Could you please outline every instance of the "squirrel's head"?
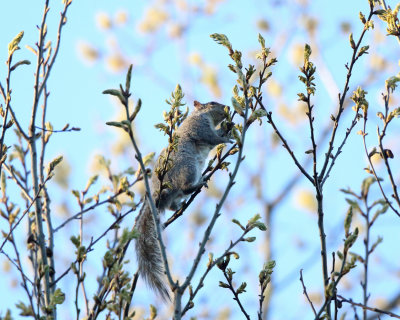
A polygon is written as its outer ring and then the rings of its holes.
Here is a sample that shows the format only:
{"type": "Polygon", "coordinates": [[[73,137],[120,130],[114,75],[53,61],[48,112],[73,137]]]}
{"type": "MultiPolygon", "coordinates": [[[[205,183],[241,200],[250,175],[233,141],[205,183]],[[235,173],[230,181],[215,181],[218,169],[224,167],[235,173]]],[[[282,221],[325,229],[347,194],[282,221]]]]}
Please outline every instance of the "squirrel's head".
{"type": "Polygon", "coordinates": [[[219,124],[225,117],[225,108],[229,108],[228,106],[215,102],[210,102],[203,104],[197,101],[194,101],[194,105],[197,112],[210,114],[211,117],[215,125],[219,124]]]}

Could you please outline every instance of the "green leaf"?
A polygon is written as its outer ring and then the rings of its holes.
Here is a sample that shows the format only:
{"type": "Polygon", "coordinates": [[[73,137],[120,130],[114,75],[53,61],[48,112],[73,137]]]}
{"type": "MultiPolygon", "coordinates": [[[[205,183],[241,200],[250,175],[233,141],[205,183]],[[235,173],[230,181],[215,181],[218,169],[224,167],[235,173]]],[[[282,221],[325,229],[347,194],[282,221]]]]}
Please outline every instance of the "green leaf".
{"type": "Polygon", "coordinates": [[[364,196],[366,196],[368,194],[370,186],[377,181],[375,177],[368,177],[362,181],[361,189],[363,197],[364,196]]]}
{"type": "Polygon", "coordinates": [[[124,126],[122,122],[108,121],[110,122],[106,122],[106,125],[112,126],[120,128],[124,128],[124,126]]]}
{"type": "Polygon", "coordinates": [[[253,122],[258,119],[260,122],[261,125],[261,118],[267,116],[267,111],[263,109],[258,109],[254,111],[253,111],[248,120],[249,124],[253,122]]]}
{"type": "Polygon", "coordinates": [[[257,214],[251,218],[248,222],[248,223],[247,227],[251,229],[256,228],[260,229],[261,231],[265,231],[266,229],[266,228],[265,224],[258,220],[261,220],[261,218],[260,214],[257,214]]]}
{"type": "Polygon", "coordinates": [[[264,263],[264,269],[268,270],[272,270],[276,265],[276,261],[274,260],[270,260],[272,261],[268,261],[265,265],[264,263]]]}
{"type": "Polygon", "coordinates": [[[258,37],[258,41],[260,44],[263,50],[264,48],[265,50],[265,40],[261,35],[259,32],[258,37]]]}
{"type": "Polygon", "coordinates": [[[304,64],[307,70],[307,67],[306,67],[308,64],[310,56],[312,52],[311,48],[309,44],[305,44],[304,53],[304,64]]]}
{"type": "Polygon", "coordinates": [[[11,313],[11,312],[8,308],[5,315],[3,318],[0,319],[5,320],[13,320],[11,313]]]}
{"type": "Polygon", "coordinates": [[[74,245],[77,248],[79,248],[80,244],[80,236],[72,236],[71,235],[70,240],[74,245]]]}
{"type": "Polygon", "coordinates": [[[155,128],[160,129],[158,130],[165,132],[165,134],[168,130],[168,126],[162,123],[159,123],[155,125],[155,128]]]}
{"type": "Polygon", "coordinates": [[[355,49],[355,43],[353,37],[353,35],[354,34],[350,33],[349,38],[350,45],[352,49],[355,49]]]}
{"type": "Polygon", "coordinates": [[[73,195],[77,198],[78,202],[80,199],[80,192],[77,190],[73,190],[71,191],[73,195]]]}
{"type": "Polygon", "coordinates": [[[226,47],[231,52],[233,51],[232,48],[231,44],[227,36],[223,34],[222,34],[215,33],[210,35],[211,38],[218,43],[226,47]]]}
{"type": "Polygon", "coordinates": [[[56,166],[63,160],[63,156],[59,156],[57,157],[50,163],[48,167],[47,172],[48,176],[51,172],[53,172],[56,166]]]}
{"type": "Polygon", "coordinates": [[[154,305],[150,304],[150,319],[148,320],[152,320],[156,319],[157,315],[157,309],[154,305]]]}
{"type": "Polygon", "coordinates": [[[357,202],[348,198],[345,199],[348,204],[354,209],[356,210],[360,210],[359,206],[357,202]]]}
{"type": "Polygon", "coordinates": [[[368,54],[368,51],[367,51],[369,48],[368,44],[367,46],[365,46],[361,47],[360,52],[359,50],[358,56],[362,56],[364,54],[368,54]]]}
{"type": "MultiPolygon", "coordinates": [[[[385,203],[382,204],[381,208],[376,211],[372,219],[372,221],[376,220],[379,215],[386,213],[386,212],[389,208],[389,204],[385,202],[385,203]]],[[[383,199],[381,200],[385,201],[383,199]]]]}
{"type": "Polygon", "coordinates": [[[24,34],[24,31],[22,31],[9,43],[8,48],[8,55],[11,56],[16,50],[20,49],[19,46],[18,46],[24,34]]]}
{"type": "Polygon", "coordinates": [[[400,80],[400,74],[396,75],[398,76],[393,76],[386,80],[386,82],[385,82],[387,90],[391,90],[393,92],[397,86],[397,84],[400,80]]]}
{"type": "Polygon", "coordinates": [[[243,230],[245,230],[245,227],[236,219],[232,219],[232,222],[236,224],[243,230]]]}
{"type": "Polygon", "coordinates": [[[130,91],[131,82],[132,68],[132,63],[129,68],[127,73],[126,80],[125,91],[128,92],[130,91]]]}
{"type": "Polygon", "coordinates": [[[145,166],[149,164],[154,158],[155,154],[155,152],[152,152],[148,154],[142,159],[145,166]]]}
{"type": "Polygon", "coordinates": [[[240,103],[233,97],[231,99],[232,105],[234,109],[239,115],[243,117],[244,115],[243,109],[240,103]]]}
{"type": "Polygon", "coordinates": [[[236,291],[237,294],[242,294],[240,293],[246,292],[245,287],[246,289],[247,283],[245,282],[244,281],[236,291]]]}
{"type": "Polygon", "coordinates": [[[353,234],[350,234],[345,240],[344,246],[346,250],[347,249],[348,249],[353,246],[353,245],[357,239],[358,235],[358,228],[356,228],[353,234]]]}
{"type": "Polygon", "coordinates": [[[132,122],[136,117],[141,108],[142,103],[141,99],[138,99],[136,106],[132,114],[130,115],[129,120],[132,122]]]}
{"type": "Polygon", "coordinates": [[[364,24],[366,23],[365,15],[360,11],[359,13],[359,17],[360,21],[364,24]]]}
{"type": "Polygon", "coordinates": [[[225,288],[229,288],[231,287],[227,284],[221,281],[219,281],[219,287],[225,288]]]}
{"type": "Polygon", "coordinates": [[[349,234],[349,230],[351,225],[353,214],[353,208],[354,207],[350,206],[347,213],[344,223],[345,235],[348,236],[349,234]]]}
{"type": "Polygon", "coordinates": [[[10,69],[10,71],[11,71],[15,70],[18,66],[23,65],[29,65],[32,63],[28,60],[24,60],[20,61],[14,64],[10,69]]]}
{"type": "Polygon", "coordinates": [[[375,250],[378,245],[383,242],[383,238],[379,236],[378,237],[374,244],[372,245],[370,250],[368,251],[371,253],[375,250]]]}
{"type": "Polygon", "coordinates": [[[24,316],[35,316],[33,311],[31,307],[26,305],[22,302],[21,301],[17,303],[16,306],[21,312],[20,311],[19,315],[24,316]]]}
{"type": "Polygon", "coordinates": [[[99,176],[97,175],[92,176],[90,179],[89,179],[87,184],[85,188],[86,193],[92,185],[97,181],[99,176]]]}
{"type": "Polygon", "coordinates": [[[62,304],[65,300],[65,295],[61,290],[60,288],[57,288],[52,296],[51,295],[50,304],[53,305],[62,304]]]}
{"type": "Polygon", "coordinates": [[[124,97],[120,90],[114,89],[107,89],[102,92],[103,94],[107,94],[118,97],[118,98],[123,105],[125,105],[126,102],[124,97]]]}
{"type": "Polygon", "coordinates": [[[211,252],[209,252],[208,257],[207,268],[209,268],[212,264],[214,262],[213,257],[213,253],[211,252]]]}

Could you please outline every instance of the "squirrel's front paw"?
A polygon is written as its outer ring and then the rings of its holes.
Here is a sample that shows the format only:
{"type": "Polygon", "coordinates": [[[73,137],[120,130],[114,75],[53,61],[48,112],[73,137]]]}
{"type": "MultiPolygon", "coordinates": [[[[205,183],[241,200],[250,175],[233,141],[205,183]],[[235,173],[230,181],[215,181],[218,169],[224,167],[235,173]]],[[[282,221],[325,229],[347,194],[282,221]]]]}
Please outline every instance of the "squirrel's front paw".
{"type": "Polygon", "coordinates": [[[200,182],[203,187],[208,188],[208,182],[206,177],[202,177],[202,181],[200,182]]]}

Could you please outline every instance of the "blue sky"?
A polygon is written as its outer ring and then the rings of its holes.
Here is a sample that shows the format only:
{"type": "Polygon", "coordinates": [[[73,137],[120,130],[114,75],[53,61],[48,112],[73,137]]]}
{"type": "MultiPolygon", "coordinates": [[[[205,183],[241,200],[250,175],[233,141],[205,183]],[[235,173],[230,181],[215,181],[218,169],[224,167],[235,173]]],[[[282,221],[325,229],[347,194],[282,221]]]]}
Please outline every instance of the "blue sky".
{"type": "MultiPolygon", "coordinates": [[[[162,120],[162,110],[168,108],[164,101],[179,82],[186,93],[188,106],[194,98],[203,102],[216,99],[204,85],[199,82],[199,70],[187,63],[185,54],[195,52],[218,71],[222,90],[221,102],[229,104],[230,92],[235,80],[234,75],[225,67],[230,62],[226,50],[211,40],[208,35],[215,32],[227,34],[234,47],[245,52],[244,57],[250,63],[254,63],[248,52],[258,49],[256,21],[263,18],[270,23],[270,31],[264,33],[268,46],[279,48],[278,64],[273,69],[275,78],[285,90],[280,98],[264,97],[276,115],[274,108],[283,101],[290,105],[295,105],[300,86],[296,81],[299,71],[290,62],[292,45],[310,41],[298,15],[302,8],[297,1],[277,1],[277,6],[257,1],[223,1],[213,16],[177,17],[180,21],[194,19],[186,38],[181,40],[170,39],[163,29],[153,36],[139,33],[136,26],[147,8],[144,2],[86,0],[72,3],[68,15],[68,22],[63,31],[61,49],[49,82],[50,95],[48,117],[56,130],[69,123],[83,131],[54,135],[48,150],[48,160],[62,153],[72,167],[71,186],[75,189],[84,188],[87,180],[93,173],[89,166],[96,153],[109,155],[115,140],[120,138],[114,128],[106,127],[105,122],[112,120],[118,115],[118,106],[101,92],[124,82],[124,73],[109,72],[102,59],[90,66],[82,60],[78,48],[82,40],[96,47],[106,56],[110,49],[107,45],[109,39],[115,37],[121,50],[133,62],[133,97],[143,99],[143,107],[137,119],[136,127],[144,154],[161,148],[167,140],[152,126],[162,120]],[[96,26],[96,15],[102,11],[112,16],[119,10],[126,10],[130,16],[127,26],[118,30],[102,31],[96,26]],[[157,46],[157,50],[148,56],[142,51],[150,46],[157,46]],[[288,38],[283,46],[279,46],[280,36],[288,38]],[[157,81],[149,71],[155,72],[157,81]]],[[[302,265],[307,258],[318,252],[316,217],[297,207],[293,195],[279,210],[274,219],[274,249],[278,265],[273,279],[277,285],[300,268],[305,268],[305,280],[310,282],[310,290],[320,290],[320,277],[314,277],[320,272],[319,259],[315,263],[302,265]],[[300,241],[304,246],[292,244],[300,241]],[[299,262],[292,269],[293,261],[299,262]]],[[[33,45],[37,40],[36,24],[40,24],[42,3],[23,1],[7,1],[0,5],[0,61],[6,61],[7,45],[18,32],[25,31],[20,50],[15,55],[15,59],[29,59],[33,64],[20,67],[13,75],[13,106],[23,124],[27,125],[32,99],[32,84],[34,69],[34,55],[25,48],[25,44],[33,45]]],[[[306,13],[318,20],[319,30],[317,42],[322,49],[321,56],[340,90],[343,86],[345,71],[344,65],[349,59],[351,53],[346,35],[340,31],[340,22],[349,22],[356,39],[361,31],[358,12],[368,10],[367,0],[342,1],[313,1],[306,13]]],[[[353,135],[332,174],[335,178],[326,185],[328,216],[328,246],[335,251],[340,245],[344,232],[338,233],[346,206],[344,196],[337,189],[349,186],[357,190],[364,176],[365,158],[361,148],[360,136],[353,135]]],[[[308,306],[304,307],[301,287],[296,275],[284,288],[280,287],[272,302],[272,319],[291,319],[297,314],[305,318],[310,315],[308,306]],[[286,308],[288,298],[294,304],[294,311],[286,308]]],[[[273,149],[265,151],[267,167],[264,189],[267,197],[272,198],[295,170],[287,154],[273,149]]],[[[378,256],[383,261],[390,261],[392,251],[399,252],[393,245],[399,242],[397,231],[399,222],[389,212],[376,227],[373,235],[384,234],[385,242],[378,256]]],[[[382,80],[398,72],[398,65],[393,56],[399,56],[399,48],[392,38],[381,44],[371,45],[371,51],[391,57],[391,64],[381,75],[382,80]]],[[[278,116],[279,121],[302,159],[306,147],[303,142],[309,135],[307,125],[291,126],[278,116]]],[[[249,132],[247,172],[253,172],[256,167],[252,160],[259,153],[257,141],[263,136],[268,142],[271,130],[265,123],[262,128],[249,132]]],[[[316,114],[327,119],[337,103],[330,98],[319,75],[317,79],[318,94],[314,101],[318,106],[316,114]]],[[[62,1],[50,1],[48,33],[53,38],[62,1]]],[[[360,63],[351,86],[363,81],[370,61],[366,56],[360,63]]],[[[369,97],[373,106],[379,108],[379,94],[383,81],[373,83],[369,97]]],[[[396,289],[383,283],[374,287],[374,295],[378,297],[396,289]]],[[[73,196],[55,187],[55,200],[73,202],[73,196]]],[[[133,150],[130,157],[114,162],[115,168],[125,167],[133,163],[133,150]]],[[[254,253],[244,252],[244,256],[262,266],[258,251],[254,249],[254,253]]],[[[5,295],[0,303],[0,313],[11,303],[5,295]]],[[[246,208],[250,212],[260,211],[260,203],[256,202],[246,208]]],[[[385,268],[379,266],[371,272],[377,280],[385,268]]],[[[246,171],[239,176],[239,185],[246,186],[246,171]]],[[[0,63],[0,81],[4,82],[5,65],[0,63]]],[[[399,262],[390,262],[387,267],[398,270],[399,262]]],[[[239,197],[242,189],[233,190],[232,198],[239,197]]],[[[296,190],[310,187],[304,180],[296,190]]],[[[171,227],[171,233],[180,232],[179,225],[171,227]]],[[[255,306],[254,297],[247,298],[251,307],[255,306]]],[[[4,277],[0,282],[1,288],[8,284],[4,277]]],[[[261,248],[263,242],[257,242],[252,248],[261,248]]],[[[325,121],[317,122],[317,128],[321,129],[325,121]]],[[[375,128],[371,126],[371,145],[375,128]]],[[[246,212],[242,218],[245,222],[250,214],[246,212]]],[[[226,237],[233,236],[230,229],[226,233],[226,237]]],[[[92,270],[99,268],[94,260],[92,270]]],[[[147,296],[139,302],[148,303],[147,296]]],[[[71,211],[78,209],[71,203],[71,211]]],[[[394,1],[386,1],[394,7],[394,1]]],[[[392,281],[398,286],[398,278],[392,281]]],[[[397,124],[394,134],[399,133],[397,124]]],[[[202,4],[192,0],[191,4],[202,4]]],[[[382,24],[378,29],[384,31],[382,24]]],[[[222,302],[229,303],[230,298],[222,302]]]]}

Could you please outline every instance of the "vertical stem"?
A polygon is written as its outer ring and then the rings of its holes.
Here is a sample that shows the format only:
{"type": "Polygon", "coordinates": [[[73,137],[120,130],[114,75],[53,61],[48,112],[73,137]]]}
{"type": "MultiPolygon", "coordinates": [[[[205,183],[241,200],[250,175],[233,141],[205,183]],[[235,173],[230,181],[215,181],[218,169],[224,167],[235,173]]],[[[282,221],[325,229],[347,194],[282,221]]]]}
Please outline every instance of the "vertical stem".
{"type": "MultiPolygon", "coordinates": [[[[3,158],[3,150],[4,140],[9,109],[10,109],[11,94],[10,85],[10,74],[11,74],[10,70],[12,58],[12,54],[8,59],[7,62],[7,66],[8,72],[6,80],[6,94],[1,86],[2,90],[4,100],[5,98],[6,110],[4,116],[1,135],[0,140],[0,160],[3,158]]],[[[2,167],[2,163],[0,162],[0,177],[1,175],[2,167]]]]}
{"type": "MultiPolygon", "coordinates": [[[[266,246],[265,255],[265,261],[271,261],[272,259],[272,227],[271,229],[272,224],[271,222],[272,218],[272,214],[275,207],[271,204],[267,204],[265,207],[265,212],[264,216],[266,220],[266,222],[265,222],[268,227],[266,231],[265,232],[265,238],[264,236],[266,246]]],[[[270,309],[269,306],[270,306],[271,298],[274,287],[272,281],[267,288],[265,294],[265,296],[262,308],[263,312],[263,319],[268,319],[268,313],[270,309]]]]}
{"type": "Polygon", "coordinates": [[[182,307],[182,299],[183,293],[185,289],[181,286],[178,286],[174,293],[174,299],[173,303],[174,309],[174,314],[173,318],[174,320],[178,320],[181,319],[182,313],[181,315],[182,307]]]}
{"type": "MultiPolygon", "coordinates": [[[[86,311],[86,315],[89,315],[89,308],[88,301],[84,284],[83,269],[83,264],[85,260],[83,257],[82,259],[79,263],[78,275],[77,276],[78,278],[77,291],[80,283],[81,287],[81,288],[83,296],[85,303],[86,311]]],[[[79,218],[79,222],[80,246],[84,245],[83,244],[83,235],[84,237],[83,230],[83,216],[82,214],[79,218]]],[[[81,207],[81,212],[84,208],[84,206],[82,202],[81,207]]],[[[78,295],[78,292],[75,293],[78,295]]],[[[83,198],[82,201],[83,203],[83,198]]]]}
{"type": "MultiPolygon", "coordinates": [[[[44,166],[45,149],[47,143],[45,137],[45,132],[43,132],[41,136],[41,151],[39,163],[40,184],[41,184],[44,195],[43,203],[44,213],[46,224],[48,236],[47,250],[50,252],[49,259],[49,264],[50,270],[49,274],[50,278],[50,282],[53,283],[55,279],[55,266],[53,254],[54,254],[54,241],[53,228],[51,220],[50,202],[50,198],[45,185],[44,166]]],[[[47,91],[47,87],[45,85],[44,90],[44,96],[42,116],[42,128],[45,128],[46,115],[47,107],[47,99],[49,95],[47,91]]],[[[53,294],[55,290],[55,286],[51,286],[50,291],[53,294]]],[[[43,68],[43,72],[45,72],[45,68],[43,68]]]]}
{"type": "MultiPolygon", "coordinates": [[[[31,159],[31,174],[33,193],[37,194],[39,190],[38,159],[35,135],[36,135],[35,129],[37,109],[40,97],[39,94],[39,81],[41,68],[43,61],[43,48],[45,35],[44,32],[46,23],[45,23],[48,10],[48,6],[49,0],[45,2],[43,17],[39,34],[37,61],[34,89],[34,95],[31,118],[30,122],[28,135],[29,137],[28,143],[31,159]]],[[[35,213],[35,224],[36,240],[38,244],[38,257],[39,277],[43,277],[44,289],[45,307],[48,307],[50,303],[50,286],[49,267],[46,252],[45,236],[43,229],[42,204],[40,196],[34,201],[35,213]]]]}
{"type": "MultiPolygon", "coordinates": [[[[368,298],[369,298],[368,293],[368,268],[370,249],[369,250],[370,230],[371,225],[370,222],[370,208],[368,207],[367,200],[367,195],[363,195],[363,199],[366,210],[364,218],[365,218],[366,222],[366,233],[364,241],[365,250],[364,265],[364,279],[362,283],[363,293],[363,304],[367,306],[368,298]]],[[[367,320],[367,309],[363,309],[363,320],[367,320]]]]}
{"type": "MultiPolygon", "coordinates": [[[[317,195],[316,197],[318,205],[318,226],[320,234],[321,248],[322,270],[323,276],[324,288],[325,290],[329,284],[328,267],[327,258],[326,239],[326,235],[324,229],[324,223],[323,200],[323,196],[321,192],[317,188],[317,195]]],[[[326,312],[330,320],[330,304],[331,298],[326,295],[329,294],[325,291],[325,299],[329,299],[329,300],[326,306],[326,312]]]]}
{"type": "MultiPolygon", "coordinates": [[[[46,252],[45,236],[44,234],[43,227],[42,204],[39,196],[34,202],[35,212],[35,224],[36,240],[38,244],[38,257],[39,277],[43,277],[44,282],[45,307],[49,306],[50,300],[50,281],[48,263],[46,252]]],[[[31,156],[31,167],[32,179],[33,191],[36,195],[39,189],[39,179],[37,169],[38,165],[37,160],[37,153],[35,140],[34,136],[29,139],[29,148],[31,156]]]]}

